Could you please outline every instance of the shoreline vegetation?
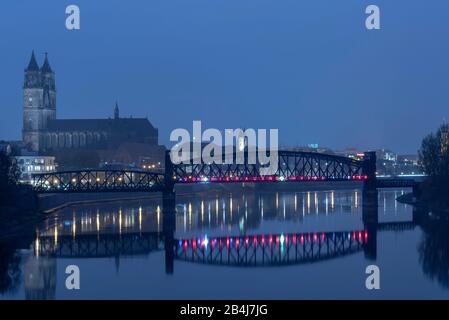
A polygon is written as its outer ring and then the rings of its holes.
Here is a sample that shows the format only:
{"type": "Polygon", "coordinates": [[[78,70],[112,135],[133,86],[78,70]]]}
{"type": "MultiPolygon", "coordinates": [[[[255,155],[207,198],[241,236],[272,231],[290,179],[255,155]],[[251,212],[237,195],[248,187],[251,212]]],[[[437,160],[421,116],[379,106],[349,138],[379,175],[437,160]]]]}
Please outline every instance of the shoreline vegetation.
{"type": "Polygon", "coordinates": [[[19,184],[20,171],[14,158],[14,152],[4,150],[0,152],[0,238],[4,238],[20,229],[35,225],[42,217],[38,212],[38,205],[37,196],[29,185],[25,185],[19,184]]]}
{"type": "Polygon", "coordinates": [[[435,133],[431,133],[424,138],[422,142],[421,147],[418,153],[419,157],[419,162],[422,168],[427,175],[427,179],[416,188],[414,194],[407,194],[400,197],[397,200],[414,206],[420,208],[447,215],[449,214],[449,126],[445,121],[435,133]]]}
{"type": "Polygon", "coordinates": [[[445,214],[449,215],[449,182],[443,181],[436,181],[430,178],[425,181],[419,185],[417,192],[413,193],[409,193],[399,196],[397,199],[399,202],[411,205],[417,208],[422,209],[436,213],[445,214]]]}
{"type": "Polygon", "coordinates": [[[29,226],[33,226],[46,217],[37,210],[37,197],[30,186],[22,185],[17,185],[12,187],[7,190],[4,189],[0,191],[2,194],[0,202],[0,239],[8,237],[29,226]]]}

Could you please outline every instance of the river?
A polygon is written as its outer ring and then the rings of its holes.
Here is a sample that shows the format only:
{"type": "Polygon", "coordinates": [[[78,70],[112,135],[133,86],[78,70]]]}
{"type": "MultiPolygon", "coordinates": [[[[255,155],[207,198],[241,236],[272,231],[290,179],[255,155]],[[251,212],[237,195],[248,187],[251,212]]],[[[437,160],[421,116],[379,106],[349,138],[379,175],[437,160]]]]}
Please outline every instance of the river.
{"type": "Polygon", "coordinates": [[[50,215],[31,232],[17,235],[20,241],[1,242],[0,299],[352,299],[449,299],[449,243],[446,233],[448,222],[434,219],[431,213],[414,211],[413,207],[394,200],[408,190],[378,190],[377,220],[374,228],[367,228],[364,213],[362,189],[350,189],[319,191],[261,191],[247,190],[243,192],[220,191],[202,192],[176,197],[176,218],[165,226],[161,199],[155,199],[83,205],[63,209],[50,215]],[[366,266],[376,264],[380,271],[380,290],[368,290],[365,286],[366,266]],[[65,288],[66,268],[70,265],[77,265],[80,271],[80,290],[69,290],[65,288]]]}

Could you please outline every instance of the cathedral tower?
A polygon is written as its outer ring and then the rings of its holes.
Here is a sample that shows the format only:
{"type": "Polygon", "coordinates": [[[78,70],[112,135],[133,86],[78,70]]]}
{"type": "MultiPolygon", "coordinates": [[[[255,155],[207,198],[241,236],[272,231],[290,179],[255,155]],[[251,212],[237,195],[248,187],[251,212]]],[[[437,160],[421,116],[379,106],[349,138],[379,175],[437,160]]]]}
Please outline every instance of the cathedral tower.
{"type": "Polygon", "coordinates": [[[39,68],[33,51],[28,67],[25,70],[23,93],[23,128],[22,133],[24,143],[33,151],[40,151],[44,149],[44,139],[43,132],[47,127],[47,121],[56,118],[56,98],[55,75],[51,68],[46,53],[44,64],[39,68]]]}

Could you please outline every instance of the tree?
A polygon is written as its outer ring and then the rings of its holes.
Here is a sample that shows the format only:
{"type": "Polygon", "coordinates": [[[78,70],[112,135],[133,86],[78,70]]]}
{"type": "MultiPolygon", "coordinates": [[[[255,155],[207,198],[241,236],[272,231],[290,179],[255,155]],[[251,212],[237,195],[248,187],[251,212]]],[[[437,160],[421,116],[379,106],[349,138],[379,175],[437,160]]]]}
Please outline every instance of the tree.
{"type": "Polygon", "coordinates": [[[0,190],[8,189],[17,185],[19,181],[20,177],[20,171],[16,161],[12,154],[8,154],[2,150],[0,153],[0,190]]]}
{"type": "Polygon", "coordinates": [[[436,133],[431,133],[423,139],[421,147],[419,151],[419,161],[422,168],[429,177],[419,186],[420,199],[421,201],[432,208],[444,211],[449,211],[449,134],[449,126],[445,123],[438,129],[436,133]]]}
{"type": "Polygon", "coordinates": [[[436,133],[431,133],[423,139],[421,147],[419,151],[419,161],[421,166],[424,171],[431,179],[435,179],[441,181],[449,181],[449,136],[448,138],[449,129],[448,125],[445,123],[438,129],[436,133]]]}

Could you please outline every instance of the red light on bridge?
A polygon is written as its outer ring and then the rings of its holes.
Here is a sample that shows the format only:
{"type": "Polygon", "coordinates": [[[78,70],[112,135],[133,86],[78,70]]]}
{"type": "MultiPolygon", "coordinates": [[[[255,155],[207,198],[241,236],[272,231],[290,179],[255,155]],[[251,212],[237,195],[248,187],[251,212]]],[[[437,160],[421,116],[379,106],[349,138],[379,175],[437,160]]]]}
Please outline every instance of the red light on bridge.
{"type": "Polygon", "coordinates": [[[300,239],[301,244],[305,243],[304,242],[304,236],[302,235],[301,234],[300,239]]]}
{"type": "Polygon", "coordinates": [[[292,240],[293,244],[296,244],[296,235],[292,235],[292,240]]]}

